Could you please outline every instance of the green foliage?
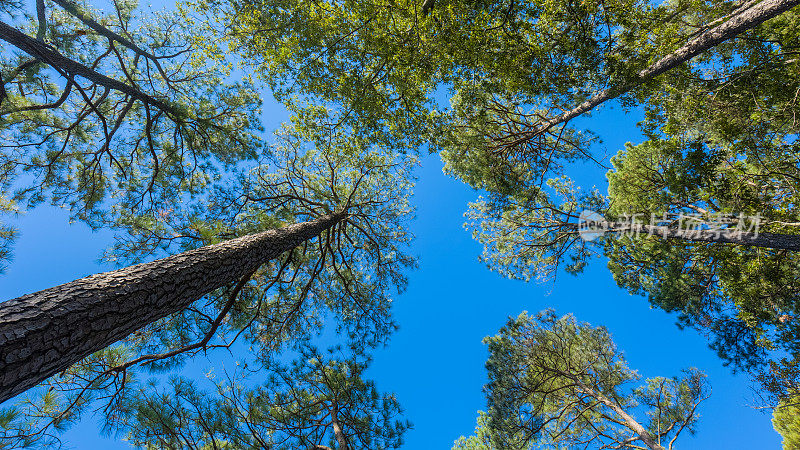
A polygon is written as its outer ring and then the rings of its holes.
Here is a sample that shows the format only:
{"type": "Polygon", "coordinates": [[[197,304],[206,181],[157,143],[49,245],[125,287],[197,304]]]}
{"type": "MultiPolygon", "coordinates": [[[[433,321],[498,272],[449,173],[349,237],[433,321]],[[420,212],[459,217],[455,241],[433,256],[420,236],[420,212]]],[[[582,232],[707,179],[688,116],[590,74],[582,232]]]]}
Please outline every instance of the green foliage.
{"type": "MultiPolygon", "coordinates": [[[[692,75],[677,73],[649,100],[644,128],[649,140],[620,152],[613,160],[615,170],[609,173],[609,191],[614,213],[699,213],[707,218],[729,214],[761,215],[761,231],[795,235],[798,212],[793,199],[797,191],[797,91],[800,87],[797,62],[792,55],[798,48],[797,11],[790,11],[752,31],[759,38],[736,40],[717,49],[723,56],[710,67],[697,68],[692,75]]],[[[679,313],[681,322],[707,330],[720,354],[738,367],[750,368],[765,364],[766,350],[780,349],[798,355],[797,307],[798,257],[793,252],[694,243],[633,241],[621,239],[609,243],[609,266],[620,285],[649,297],[654,304],[679,313]]],[[[781,397],[786,391],[773,383],[768,389],[781,397]]]]}
{"type": "Polygon", "coordinates": [[[552,448],[572,448],[576,446],[609,447],[632,445],[646,446],[646,439],[657,441],[670,448],[683,430],[691,432],[698,418],[697,406],[709,395],[704,373],[691,368],[681,377],[648,379],[634,387],[632,383],[640,379],[639,374],[630,369],[605,328],[578,322],[570,315],[559,318],[550,310],[532,317],[524,313],[508,322],[498,335],[484,339],[491,353],[486,365],[489,378],[486,388],[489,410],[485,415],[481,414],[475,436],[458,440],[454,448],[496,449],[552,448]]]}
{"type": "Polygon", "coordinates": [[[356,355],[340,360],[335,352],[325,355],[310,347],[303,347],[290,366],[275,366],[265,382],[253,387],[241,384],[242,380],[232,377],[224,381],[215,381],[217,391],[210,393],[199,390],[194,382],[181,378],[171,378],[168,390],[159,393],[143,389],[129,401],[126,427],[129,441],[139,448],[209,448],[242,449],[270,448],[274,449],[341,448],[334,433],[334,426],[341,428],[344,441],[351,448],[380,450],[400,447],[402,435],[411,425],[398,419],[401,409],[393,394],[379,394],[373,382],[360,378],[369,361],[356,355]]]}
{"type": "MultiPolygon", "coordinates": [[[[255,157],[260,146],[259,99],[253,84],[231,82],[224,62],[207,62],[189,44],[195,33],[177,14],[137,10],[137,2],[112,2],[113,12],[104,15],[78,4],[76,11],[97,21],[102,31],[88,28],[76,15],[46,1],[45,45],[100,74],[123,83],[153,100],[145,100],[71,74],[70,68],[43,64],[5,42],[0,55],[0,70],[3,74],[3,97],[0,106],[0,198],[25,209],[45,201],[69,207],[71,215],[97,228],[114,222],[114,209],[122,209],[142,214],[162,209],[182,197],[199,193],[224,167],[255,157]],[[113,34],[124,36],[126,43],[108,38],[113,34]]],[[[13,11],[9,23],[34,36],[39,24],[25,13],[13,11]]]]}
{"type": "Polygon", "coordinates": [[[624,84],[664,47],[672,46],[676,37],[693,34],[695,24],[735,2],[693,2],[697,9],[686,8],[686,2],[656,6],[641,0],[574,2],[542,0],[528,2],[451,0],[438,2],[430,14],[421,15],[419,2],[402,1],[383,4],[350,0],[321,3],[289,3],[281,1],[235,1],[199,0],[184,11],[191,21],[217,31],[225,44],[206,46],[210,56],[217,57],[232,49],[244,56],[245,63],[254,66],[276,94],[291,110],[307,101],[324,103],[341,109],[341,119],[382,144],[392,142],[413,148],[428,141],[434,149],[448,150],[443,154],[457,176],[480,183],[475,174],[491,170],[506,174],[518,162],[529,163],[537,169],[558,156],[568,160],[584,154],[577,131],[558,132],[533,146],[533,150],[544,149],[541,154],[505,145],[523,125],[537,116],[579,103],[607,84],[624,84]],[[455,105],[445,112],[433,99],[440,88],[449,88],[455,105]],[[498,167],[486,166],[487,159],[498,167]]]}
{"type": "MultiPolygon", "coordinates": [[[[18,419],[0,434],[13,442],[21,442],[36,432],[41,444],[46,446],[57,420],[66,427],[93,405],[102,411],[104,425],[110,432],[123,427],[132,412],[130,401],[155,389],[142,384],[141,373],[175,374],[190,357],[236,346],[252,373],[272,371],[285,354],[324,334],[349,344],[359,355],[384,342],[395,328],[391,315],[391,291],[405,288],[405,270],[414,266],[414,260],[405,253],[411,237],[404,224],[414,215],[409,200],[415,160],[365,143],[361,138],[325,122],[325,109],[311,117],[299,117],[280,131],[277,144],[260,164],[241,170],[238,176],[219,184],[209,194],[159,212],[154,216],[119,212],[117,225],[130,232],[107,256],[126,264],[160,251],[171,253],[314,218],[332,212],[346,212],[345,218],[321,235],[259,268],[237,291],[231,286],[211,293],[188,308],[142,328],[117,345],[103,351],[70,368],[64,375],[48,380],[42,390],[55,393],[52,399],[37,391],[21,407],[18,419]],[[207,344],[195,346],[208,336],[207,344]]],[[[363,417],[350,426],[367,426],[363,417]]],[[[180,402],[192,399],[178,396],[180,402]]],[[[271,424],[264,423],[264,434],[271,424]]]]}
{"type": "MultiPolygon", "coordinates": [[[[769,362],[773,349],[798,355],[797,294],[799,260],[796,252],[774,249],[626,237],[607,241],[605,251],[609,258],[609,267],[618,284],[633,293],[647,296],[653,304],[666,310],[678,312],[680,324],[696,327],[710,335],[712,345],[726,361],[736,368],[759,371],[769,362]]],[[[683,214],[699,215],[710,222],[722,217],[743,214],[761,217],[759,232],[779,233],[789,237],[797,235],[796,220],[798,213],[793,197],[796,190],[797,157],[794,143],[787,142],[789,130],[773,125],[772,133],[785,133],[772,141],[751,134],[759,130],[744,131],[724,142],[704,132],[702,121],[698,128],[666,139],[654,137],[639,145],[630,145],[613,159],[614,171],[609,173],[610,215],[634,214],[679,217],[683,214]]],[[[785,396],[785,388],[778,388],[774,383],[766,389],[778,396],[785,396]]]]}
{"type": "Polygon", "coordinates": [[[795,450],[800,448],[800,408],[798,407],[797,398],[795,397],[784,400],[774,411],[772,422],[775,429],[783,438],[783,450],[795,450]]]}
{"type": "MultiPolygon", "coordinates": [[[[654,305],[678,314],[679,325],[695,327],[709,336],[713,348],[734,368],[752,371],[768,391],[780,397],[798,380],[775,378],[796,373],[791,367],[798,352],[797,301],[798,268],[797,254],[783,250],[637,237],[607,235],[588,244],[579,238],[577,224],[581,210],[597,211],[612,221],[636,215],[647,223],[653,216],[674,227],[684,214],[697,214],[709,221],[721,216],[761,216],[760,231],[797,236],[798,146],[798,52],[797,11],[789,11],[630,91],[620,102],[626,107],[643,105],[646,115],[641,125],[646,141],[628,145],[613,158],[607,195],[580,190],[569,181],[572,170],[585,170],[586,165],[572,165],[578,159],[593,159],[592,131],[567,124],[550,130],[541,124],[576,105],[600,86],[579,77],[541,77],[540,91],[507,90],[502,77],[490,89],[481,84],[456,92],[451,116],[453,128],[440,134],[447,172],[488,193],[470,208],[468,227],[484,246],[483,262],[502,275],[526,280],[552,278],[560,265],[572,274],[580,272],[592,255],[604,254],[617,283],[631,292],[648,297],[654,305]]],[[[589,52],[576,52],[587,61],[614,61],[613,67],[627,74],[616,78],[610,64],[596,64],[595,72],[606,78],[608,86],[621,86],[637,71],[684,43],[687,37],[734,7],[733,3],[679,1],[653,5],[628,5],[607,18],[613,38],[589,52]]],[[[565,68],[553,62],[549,67],[558,73],[565,68]]]]}
{"type": "Polygon", "coordinates": [[[381,146],[405,150],[421,145],[424,127],[431,121],[428,95],[434,91],[436,78],[433,74],[440,70],[432,59],[420,58],[416,42],[420,37],[415,28],[416,15],[412,3],[390,5],[353,1],[331,3],[270,1],[201,1],[191,3],[192,9],[185,12],[189,19],[218,32],[224,44],[205,46],[211,58],[220,58],[231,49],[241,54],[247,71],[256,69],[256,75],[267,83],[275,96],[293,111],[302,110],[309,102],[339,109],[339,121],[381,146]]]}
{"type": "Polygon", "coordinates": [[[467,437],[462,436],[454,443],[453,450],[492,450],[492,435],[488,425],[489,419],[487,415],[484,411],[478,411],[477,425],[476,426],[474,435],[467,437]]]}
{"type": "MultiPolygon", "coordinates": [[[[13,241],[17,234],[16,229],[0,222],[0,275],[3,273],[6,267],[6,262],[11,259],[11,248],[13,241]]],[[[0,193],[0,217],[16,212],[16,209],[13,203],[9,200],[5,198],[0,193]]]]}
{"type": "Polygon", "coordinates": [[[484,245],[482,259],[489,267],[510,278],[529,280],[534,278],[545,279],[552,277],[560,265],[566,261],[568,272],[578,273],[584,268],[588,258],[592,255],[592,247],[575,233],[577,220],[582,210],[602,210],[606,200],[597,192],[583,193],[568,178],[550,179],[545,188],[533,187],[526,191],[521,190],[509,196],[490,195],[471,204],[467,215],[468,221],[466,227],[472,230],[473,237],[484,245]]]}

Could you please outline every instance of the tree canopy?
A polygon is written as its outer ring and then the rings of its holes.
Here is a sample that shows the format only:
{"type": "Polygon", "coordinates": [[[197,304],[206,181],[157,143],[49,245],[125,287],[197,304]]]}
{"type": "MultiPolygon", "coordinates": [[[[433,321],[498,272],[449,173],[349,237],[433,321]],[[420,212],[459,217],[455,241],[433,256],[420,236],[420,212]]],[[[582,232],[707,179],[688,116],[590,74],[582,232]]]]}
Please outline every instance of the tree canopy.
{"type": "MultiPolygon", "coordinates": [[[[0,435],[13,445],[46,444],[93,406],[100,405],[107,430],[125,432],[140,446],[395,448],[408,424],[397,421],[400,405],[361,377],[371,349],[385,342],[396,326],[391,316],[391,289],[402,290],[415,259],[407,254],[414,157],[422,150],[441,153],[445,172],[481,192],[469,209],[467,226],[484,246],[483,262],[503,275],[524,280],[550,278],[561,268],[578,275],[593,256],[604,256],[617,284],[702,331],[725,362],[753,374],[772,403],[784,402],[800,389],[797,217],[800,45],[798,0],[678,0],[659,3],[643,0],[444,0],[369,2],[354,0],[192,0],[171,13],[145,13],[134,2],[114,1],[108,15],[71,0],[37,0],[35,15],[18,2],[0,4],[0,216],[51,201],[93,227],[112,227],[119,236],[105,261],[130,264],[336,213],[344,217],[319,235],[181,311],[154,322],[48,380],[20,404],[0,412],[0,435]],[[247,366],[275,373],[263,383],[220,381],[211,393],[182,378],[148,385],[142,375],[177,371],[192,355],[246,345],[247,366]],[[628,144],[606,163],[591,123],[577,120],[612,101],[627,110],[642,109],[644,142],[628,144]],[[593,241],[582,239],[579,225],[586,210],[615,225],[632,217],[650,219],[644,234],[618,228],[593,241]],[[292,114],[271,145],[258,119],[264,86],[292,114]],[[700,221],[725,220],[721,234],[741,225],[763,234],[724,239],[678,231],[688,214],[700,221]],[[324,357],[310,344],[330,329],[354,354],[324,357]],[[572,179],[588,167],[607,171],[608,191],[578,186],[572,179]],[[287,367],[279,359],[294,351],[299,359],[287,367]]],[[[524,448],[541,445],[671,448],[680,433],[692,430],[707,389],[701,372],[691,369],[682,377],[638,380],[605,330],[548,312],[511,320],[489,344],[489,412],[480,414],[475,436],[458,441],[457,448],[524,448]]],[[[11,254],[15,228],[0,223],[0,272],[11,254]]]]}
{"type": "Polygon", "coordinates": [[[149,215],[121,215],[121,220],[130,232],[108,256],[126,263],[156,252],[194,248],[340,210],[347,212],[345,218],[318,237],[268,263],[230,287],[213,292],[190,307],[146,326],[119,343],[95,354],[48,381],[34,395],[6,412],[19,419],[6,424],[5,438],[20,444],[46,438],[53,428],[63,428],[81,417],[81,412],[93,404],[103,405],[103,418],[112,430],[124,415],[125,403],[144,381],[137,373],[177,371],[190,355],[239,345],[249,349],[250,366],[260,365],[269,371],[276,357],[328,330],[336,332],[343,341],[364,352],[384,342],[395,327],[390,310],[390,290],[403,288],[406,283],[403,271],[415,263],[404,251],[410,237],[404,226],[411,212],[407,199],[412,182],[414,159],[364,146],[362,141],[340,131],[336,132],[314,120],[299,120],[283,129],[271,157],[214,190],[210,197],[179,205],[155,218],[149,215]]]}
{"type": "MultiPolygon", "coordinates": [[[[0,191],[0,212],[29,207],[44,201],[69,207],[72,216],[99,227],[114,223],[113,212],[128,211],[142,214],[168,208],[175,199],[198,192],[221,169],[244,159],[255,159],[262,142],[258,139],[260,97],[250,82],[231,82],[225,64],[209,63],[191,44],[194,33],[177,13],[162,12],[146,14],[133,2],[112,2],[113,13],[101,14],[71,0],[59,0],[53,3],[37,0],[38,17],[32,18],[21,4],[7,3],[2,18],[15,20],[12,26],[2,22],[4,46],[0,55],[2,86],[0,93],[0,191]]],[[[0,237],[7,246],[13,234],[4,227],[0,237]]]]}
{"type": "MultiPolygon", "coordinates": [[[[710,223],[723,218],[728,229],[738,225],[739,216],[759,217],[759,232],[785,242],[797,243],[797,213],[792,196],[797,192],[797,99],[798,85],[796,9],[792,9],[767,21],[648,82],[639,85],[622,98],[623,105],[642,104],[646,118],[639,124],[646,141],[626,146],[611,161],[608,192],[581,189],[570,180],[570,168],[548,160],[541,164],[522,163],[501,173],[479,173],[494,165],[483,159],[471,160],[465,151],[450,159],[446,150],[443,155],[453,173],[489,193],[471,206],[468,226],[485,247],[484,259],[493,270],[521,279],[550,278],[560,265],[573,274],[581,271],[592,255],[605,255],[617,283],[631,292],[647,296],[654,305],[678,313],[679,324],[696,327],[709,335],[713,347],[736,368],[754,371],[768,392],[782,397],[797,384],[782,367],[790,365],[796,354],[796,300],[791,288],[795,283],[796,251],[786,251],[796,245],[769,248],[745,240],[700,239],[685,233],[668,240],[651,237],[653,233],[611,233],[592,243],[581,239],[578,227],[581,211],[596,211],[611,222],[638,217],[639,223],[676,229],[691,215],[696,222],[710,223]]],[[[477,115],[488,110],[471,98],[464,104],[477,115]]],[[[576,130],[583,138],[579,148],[590,149],[584,130],[576,130]]],[[[468,152],[480,145],[470,141],[464,148],[468,152]]],[[[749,219],[743,228],[752,231],[755,223],[749,219]]],[[[683,13],[699,7],[685,3],[683,13]]]]}
{"type": "Polygon", "coordinates": [[[710,393],[704,374],[696,369],[688,369],[682,377],[658,377],[645,380],[634,387],[630,384],[641,380],[636,371],[630,369],[605,328],[578,322],[571,314],[559,318],[550,310],[531,316],[524,313],[508,322],[497,335],[485,339],[490,355],[486,364],[489,380],[486,389],[489,409],[487,413],[480,412],[476,435],[458,440],[453,449],[599,448],[630,448],[671,449],[682,432],[691,432],[698,419],[697,407],[710,393]]]}
{"type": "Polygon", "coordinates": [[[800,416],[796,397],[784,400],[774,411],[772,421],[776,431],[783,437],[783,450],[789,450],[800,447],[800,416]]]}
{"type": "Polygon", "coordinates": [[[289,366],[274,367],[264,383],[253,388],[243,387],[237,379],[215,381],[216,395],[198,389],[195,383],[183,378],[173,378],[164,393],[142,390],[126,408],[128,437],[134,445],[149,448],[196,448],[255,449],[259,448],[324,450],[334,448],[345,450],[358,448],[381,449],[399,448],[402,443],[402,434],[411,424],[398,419],[401,409],[393,394],[378,394],[373,382],[360,378],[369,361],[362,356],[353,355],[343,360],[336,359],[341,350],[332,349],[326,355],[311,347],[304,346],[289,366]]]}

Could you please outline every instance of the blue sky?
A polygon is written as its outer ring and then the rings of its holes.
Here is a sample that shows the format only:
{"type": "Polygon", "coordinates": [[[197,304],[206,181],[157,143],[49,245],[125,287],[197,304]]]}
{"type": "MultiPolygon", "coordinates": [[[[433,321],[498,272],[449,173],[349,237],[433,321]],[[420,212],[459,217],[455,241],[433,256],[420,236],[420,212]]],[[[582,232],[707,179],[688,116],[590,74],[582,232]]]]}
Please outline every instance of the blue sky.
{"type": "MultiPolygon", "coordinates": [[[[754,401],[747,376],[732,376],[701,337],[690,330],[680,331],[674,324],[674,318],[660,310],[650,308],[645,298],[631,296],[616,286],[602,260],[595,260],[579,278],[562,273],[555,283],[541,284],[507,280],[488,270],[476,260],[482,249],[463,228],[465,206],[478,195],[457,181],[443,175],[438,155],[424,157],[414,198],[418,213],[411,226],[417,237],[412,250],[420,259],[420,267],[411,273],[409,289],[395,300],[395,317],[401,327],[385,348],[378,350],[368,376],[376,380],[380,390],[396,392],[414,426],[406,435],[406,449],[448,449],[459,435],[472,433],[477,410],[486,407],[481,389],[485,381],[484,363],[487,356],[481,338],[496,333],[510,315],[552,307],[560,313],[573,313],[580,320],[608,327],[620,349],[624,350],[631,367],[637,369],[643,377],[677,375],[682,368],[694,366],[706,371],[713,389],[711,398],[703,404],[696,436],[682,436],[679,449],[725,448],[730,449],[780,448],[779,437],[772,428],[769,415],[750,408],[754,401]]],[[[96,262],[101,251],[111,243],[110,233],[93,233],[80,223],[70,225],[64,211],[46,207],[22,215],[18,221],[22,234],[15,247],[15,260],[0,281],[0,298],[8,299],[110,268],[96,262]]],[[[612,111],[589,120],[602,133],[609,150],[614,150],[636,133],[628,116],[612,111]]],[[[99,437],[94,418],[87,418],[64,437],[72,448],[129,448],[125,442],[99,437]]],[[[192,371],[196,376],[213,366],[214,360],[199,360],[192,371]]]]}
{"type": "MultiPolygon", "coordinates": [[[[650,307],[645,298],[631,296],[616,286],[603,260],[594,260],[579,278],[562,272],[555,283],[539,284],[504,279],[477,261],[482,249],[463,227],[463,213],[478,194],[461,183],[442,174],[442,165],[437,155],[424,156],[414,197],[417,213],[410,226],[417,237],[411,252],[421,258],[419,268],[410,273],[409,290],[395,298],[395,317],[400,326],[386,347],[378,350],[368,376],[374,379],[382,391],[395,391],[414,427],[406,435],[406,449],[448,449],[459,436],[472,433],[478,409],[485,409],[484,395],[486,349],[480,339],[496,332],[508,319],[524,310],[534,312],[551,307],[561,314],[572,313],[580,320],[607,327],[633,367],[644,377],[679,375],[681,368],[696,367],[706,371],[713,390],[711,398],[703,404],[697,434],[680,438],[679,449],[727,449],[780,448],[780,439],[771,426],[770,415],[751,408],[755,401],[747,375],[734,376],[707,346],[705,339],[690,330],[680,331],[674,324],[674,317],[650,307]]],[[[22,233],[15,246],[14,260],[0,280],[0,300],[12,298],[112,268],[96,263],[100,253],[112,243],[112,236],[106,232],[92,233],[84,224],[69,224],[65,211],[43,206],[19,217],[16,222],[22,233]]],[[[615,153],[627,141],[637,141],[636,114],[627,115],[618,110],[607,110],[593,118],[582,120],[601,134],[608,155],[615,153]]],[[[94,449],[130,448],[125,442],[100,436],[94,418],[88,417],[65,435],[65,441],[71,448],[94,449]]],[[[286,114],[272,103],[266,101],[265,128],[274,130],[286,114]]],[[[576,177],[583,182],[603,183],[602,171],[587,171],[576,177]]],[[[197,360],[190,371],[198,376],[214,365],[214,360],[197,360]]]]}

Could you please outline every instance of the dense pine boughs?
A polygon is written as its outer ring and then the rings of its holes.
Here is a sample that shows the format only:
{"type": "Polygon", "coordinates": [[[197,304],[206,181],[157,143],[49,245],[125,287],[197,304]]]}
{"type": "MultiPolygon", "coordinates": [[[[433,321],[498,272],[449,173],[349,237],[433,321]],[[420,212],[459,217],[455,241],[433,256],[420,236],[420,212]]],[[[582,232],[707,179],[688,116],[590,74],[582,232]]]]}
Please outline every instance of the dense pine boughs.
{"type": "Polygon", "coordinates": [[[550,310],[534,316],[524,313],[508,322],[498,335],[485,339],[490,355],[486,364],[489,380],[486,389],[489,411],[479,416],[479,425],[474,436],[457,441],[454,449],[599,448],[621,448],[633,446],[655,449],[671,449],[682,432],[692,432],[698,418],[697,406],[709,396],[709,390],[703,372],[689,368],[682,377],[648,379],[633,386],[641,377],[630,369],[605,328],[578,322],[570,315],[559,318],[550,310]]]}
{"type": "MultiPolygon", "coordinates": [[[[177,377],[172,379],[166,389],[160,392],[145,388],[131,398],[126,407],[128,438],[133,445],[149,448],[161,448],[290,449],[370,449],[381,450],[401,447],[403,434],[411,425],[399,419],[400,407],[393,394],[379,394],[373,382],[360,378],[369,361],[362,356],[354,355],[342,360],[336,358],[343,356],[341,349],[324,354],[311,347],[303,347],[290,365],[271,367],[266,381],[253,387],[241,384],[245,380],[234,375],[221,380],[214,376],[215,392],[206,392],[189,380],[177,377]]],[[[251,371],[245,367],[241,373],[251,371]]]]}

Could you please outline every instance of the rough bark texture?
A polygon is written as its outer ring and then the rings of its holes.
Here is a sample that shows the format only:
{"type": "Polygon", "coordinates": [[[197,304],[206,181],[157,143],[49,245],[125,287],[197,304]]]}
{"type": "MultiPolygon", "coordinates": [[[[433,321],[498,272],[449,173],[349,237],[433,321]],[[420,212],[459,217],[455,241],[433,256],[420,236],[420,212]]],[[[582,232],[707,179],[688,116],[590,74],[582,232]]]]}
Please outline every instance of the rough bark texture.
{"type": "Polygon", "coordinates": [[[616,88],[610,88],[599,92],[583,103],[572,109],[552,119],[545,122],[527,134],[536,134],[568,121],[590,111],[601,104],[628,92],[642,83],[686,62],[705,51],[733,38],[746,31],[800,4],[800,0],[766,0],[744,9],[720,25],[707,30],[688,41],[684,46],[665,56],[646,69],[639,72],[637,78],[629,84],[616,88]]]}
{"type": "Polygon", "coordinates": [[[80,76],[109,89],[118,91],[156,107],[177,117],[180,115],[167,103],[143,92],[135,87],[101,74],[86,66],[63,55],[47,44],[31,37],[5,23],[0,22],[0,38],[37,59],[57,69],[66,73],[70,76],[80,76]]]}
{"type": "Polygon", "coordinates": [[[344,217],[343,212],[324,216],[318,219],[243,237],[185,252],[155,261],[95,275],[0,303],[0,403],[22,392],[89,355],[110,345],[148,324],[185,308],[209,292],[233,282],[270,260],[329,229],[344,217]]]}

